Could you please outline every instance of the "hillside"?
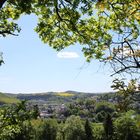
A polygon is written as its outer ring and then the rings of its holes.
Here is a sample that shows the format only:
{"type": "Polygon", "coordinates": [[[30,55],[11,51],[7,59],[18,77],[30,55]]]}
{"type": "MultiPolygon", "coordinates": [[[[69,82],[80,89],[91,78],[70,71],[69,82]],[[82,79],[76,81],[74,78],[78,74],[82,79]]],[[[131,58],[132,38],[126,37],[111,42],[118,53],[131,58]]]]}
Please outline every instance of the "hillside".
{"type": "Polygon", "coordinates": [[[19,100],[13,97],[11,97],[5,94],[0,92],[0,104],[8,104],[15,103],[19,102],[19,100]]]}
{"type": "Polygon", "coordinates": [[[59,104],[67,102],[72,102],[78,98],[83,98],[83,96],[86,97],[82,94],[76,94],[65,92],[45,92],[47,93],[43,93],[29,94],[18,94],[17,97],[18,99],[23,100],[23,99],[37,102],[46,102],[48,104],[59,104]]]}
{"type": "Polygon", "coordinates": [[[60,104],[65,103],[72,102],[78,99],[84,99],[88,97],[91,97],[99,95],[100,94],[91,93],[93,94],[89,93],[80,92],[72,91],[68,91],[64,92],[49,92],[35,93],[31,93],[25,94],[21,93],[17,94],[6,94],[12,97],[14,97],[20,100],[30,100],[28,101],[38,103],[45,104],[60,104]]]}

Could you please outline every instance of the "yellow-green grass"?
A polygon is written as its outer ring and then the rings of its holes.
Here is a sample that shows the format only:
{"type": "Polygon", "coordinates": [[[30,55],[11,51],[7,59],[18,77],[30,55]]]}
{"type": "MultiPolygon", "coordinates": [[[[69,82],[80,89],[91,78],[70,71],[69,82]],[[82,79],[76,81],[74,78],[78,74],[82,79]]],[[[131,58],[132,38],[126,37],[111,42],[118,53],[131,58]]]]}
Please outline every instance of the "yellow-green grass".
{"type": "Polygon", "coordinates": [[[63,92],[59,92],[59,93],[54,94],[58,96],[69,97],[74,96],[74,94],[70,93],[63,92]]]}
{"type": "Polygon", "coordinates": [[[20,101],[18,99],[14,98],[4,94],[5,93],[0,93],[0,103],[9,104],[14,103],[18,103],[20,101]]]}

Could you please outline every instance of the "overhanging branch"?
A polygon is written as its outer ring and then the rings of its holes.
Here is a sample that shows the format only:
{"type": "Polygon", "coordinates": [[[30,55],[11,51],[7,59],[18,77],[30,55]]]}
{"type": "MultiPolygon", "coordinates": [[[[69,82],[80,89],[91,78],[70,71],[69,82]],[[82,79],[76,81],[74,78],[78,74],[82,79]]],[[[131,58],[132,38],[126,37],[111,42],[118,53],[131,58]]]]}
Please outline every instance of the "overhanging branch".
{"type": "Polygon", "coordinates": [[[5,36],[7,34],[11,35],[18,36],[18,34],[15,34],[10,31],[0,31],[0,35],[5,36]]]}

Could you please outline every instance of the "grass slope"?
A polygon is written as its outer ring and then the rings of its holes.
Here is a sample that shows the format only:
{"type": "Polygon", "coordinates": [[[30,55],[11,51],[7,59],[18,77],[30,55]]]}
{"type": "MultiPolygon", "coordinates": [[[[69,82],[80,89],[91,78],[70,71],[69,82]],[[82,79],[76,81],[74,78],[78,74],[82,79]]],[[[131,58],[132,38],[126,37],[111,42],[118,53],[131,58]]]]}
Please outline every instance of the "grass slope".
{"type": "Polygon", "coordinates": [[[15,103],[19,102],[19,100],[15,98],[9,96],[3,93],[0,93],[0,104],[6,104],[15,103]]]}

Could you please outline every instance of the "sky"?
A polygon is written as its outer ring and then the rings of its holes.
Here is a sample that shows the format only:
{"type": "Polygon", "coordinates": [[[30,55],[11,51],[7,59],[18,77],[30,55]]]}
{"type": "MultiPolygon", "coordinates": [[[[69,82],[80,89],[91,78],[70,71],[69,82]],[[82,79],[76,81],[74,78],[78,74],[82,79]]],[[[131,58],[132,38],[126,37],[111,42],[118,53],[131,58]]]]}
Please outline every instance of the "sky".
{"type": "Polygon", "coordinates": [[[112,77],[110,77],[111,72],[109,67],[102,64],[96,60],[92,60],[91,63],[87,63],[86,60],[81,51],[82,47],[78,43],[65,49],[60,52],[57,52],[49,46],[41,41],[34,29],[37,23],[37,19],[33,16],[22,16],[18,22],[19,25],[22,29],[18,36],[7,36],[6,38],[0,37],[0,51],[3,52],[3,56],[5,64],[0,67],[0,91],[10,93],[34,93],[54,91],[58,91],[58,92],[70,90],[85,92],[97,93],[104,92],[113,91],[110,87],[112,83],[112,77]]]}

